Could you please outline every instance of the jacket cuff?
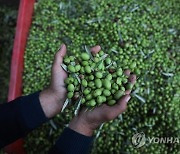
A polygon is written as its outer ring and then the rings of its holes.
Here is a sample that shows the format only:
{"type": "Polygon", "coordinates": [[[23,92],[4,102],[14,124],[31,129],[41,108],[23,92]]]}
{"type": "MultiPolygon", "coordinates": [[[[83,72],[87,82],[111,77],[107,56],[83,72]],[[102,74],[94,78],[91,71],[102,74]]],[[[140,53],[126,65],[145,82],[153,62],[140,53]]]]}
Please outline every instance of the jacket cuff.
{"type": "Polygon", "coordinates": [[[86,136],[79,133],[67,127],[67,129],[66,127],[60,137],[56,143],[56,148],[58,149],[59,153],[68,154],[84,154],[88,153],[93,142],[93,137],[86,136]]]}
{"type": "Polygon", "coordinates": [[[36,92],[27,96],[23,96],[17,99],[21,100],[19,101],[21,102],[17,103],[17,110],[19,110],[18,114],[21,114],[17,117],[20,117],[19,120],[22,125],[21,129],[25,128],[26,130],[24,131],[28,131],[34,129],[39,126],[43,123],[47,121],[48,121],[48,117],[47,119],[42,109],[39,99],[39,93],[41,92],[36,92]]]}

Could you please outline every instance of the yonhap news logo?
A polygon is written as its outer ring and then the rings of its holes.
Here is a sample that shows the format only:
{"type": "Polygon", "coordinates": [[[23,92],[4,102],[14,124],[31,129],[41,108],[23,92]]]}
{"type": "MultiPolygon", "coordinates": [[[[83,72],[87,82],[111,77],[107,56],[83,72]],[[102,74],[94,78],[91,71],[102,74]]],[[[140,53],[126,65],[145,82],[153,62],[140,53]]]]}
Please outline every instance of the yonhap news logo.
{"type": "Polygon", "coordinates": [[[132,137],[132,143],[135,148],[139,148],[147,144],[155,143],[156,144],[179,144],[180,142],[180,138],[176,137],[146,137],[144,132],[140,132],[139,134],[139,132],[135,134],[132,137]]]}

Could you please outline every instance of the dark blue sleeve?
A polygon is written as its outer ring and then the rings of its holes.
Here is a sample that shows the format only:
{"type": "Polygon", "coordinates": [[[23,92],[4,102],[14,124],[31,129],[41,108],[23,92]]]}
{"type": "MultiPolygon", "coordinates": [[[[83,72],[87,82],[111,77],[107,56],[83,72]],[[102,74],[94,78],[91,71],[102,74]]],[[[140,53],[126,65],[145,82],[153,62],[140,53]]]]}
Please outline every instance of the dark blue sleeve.
{"type": "Polygon", "coordinates": [[[53,146],[49,153],[52,154],[88,154],[92,145],[93,141],[93,137],[83,136],[85,135],[80,134],[69,128],[65,128],[63,132],[57,141],[54,147],[53,146]]]}
{"type": "Polygon", "coordinates": [[[8,144],[9,144],[20,138],[25,136],[27,133],[36,128],[48,120],[45,115],[41,107],[39,99],[39,91],[35,93],[27,96],[23,96],[16,99],[8,103],[2,104],[0,106],[0,149],[8,144]]]}

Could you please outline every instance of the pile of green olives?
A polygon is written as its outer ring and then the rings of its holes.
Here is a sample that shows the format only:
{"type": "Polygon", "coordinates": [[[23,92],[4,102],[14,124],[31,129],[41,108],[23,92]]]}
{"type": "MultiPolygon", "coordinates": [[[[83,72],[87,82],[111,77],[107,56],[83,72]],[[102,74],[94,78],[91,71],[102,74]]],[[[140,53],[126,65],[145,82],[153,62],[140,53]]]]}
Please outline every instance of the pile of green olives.
{"type": "Polygon", "coordinates": [[[106,54],[101,50],[98,54],[90,55],[89,54],[91,53],[82,52],[80,56],[76,57],[71,55],[72,56],[65,56],[64,61],[63,61],[65,66],[67,67],[68,77],[65,81],[66,85],[67,83],[67,88],[68,92],[67,96],[69,99],[76,100],[81,99],[81,104],[83,104],[88,107],[93,107],[98,106],[104,103],[106,103],[109,105],[114,105],[121,96],[125,95],[125,90],[132,90],[133,87],[131,83],[128,83],[128,79],[126,75],[123,74],[123,72],[122,68],[117,65],[115,61],[111,61],[113,60],[106,54]],[[125,89],[126,86],[129,89],[125,89]]]}

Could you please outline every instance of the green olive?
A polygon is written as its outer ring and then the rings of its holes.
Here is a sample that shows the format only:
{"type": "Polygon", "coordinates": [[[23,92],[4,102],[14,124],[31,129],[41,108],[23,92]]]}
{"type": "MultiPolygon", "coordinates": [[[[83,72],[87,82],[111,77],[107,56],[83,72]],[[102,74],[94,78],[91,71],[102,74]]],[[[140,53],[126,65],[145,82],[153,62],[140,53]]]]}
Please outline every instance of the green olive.
{"type": "Polygon", "coordinates": [[[73,84],[69,84],[67,88],[68,91],[73,92],[75,88],[73,84]]]}
{"type": "Polygon", "coordinates": [[[83,92],[84,95],[86,95],[90,93],[91,91],[91,89],[89,88],[85,88],[83,92]]]}
{"type": "Polygon", "coordinates": [[[88,84],[86,80],[84,78],[81,82],[81,83],[83,87],[87,87],[87,83],[88,84]]]}
{"type": "Polygon", "coordinates": [[[103,85],[106,89],[110,90],[111,88],[111,83],[108,79],[104,79],[103,81],[103,85]]]}
{"type": "Polygon", "coordinates": [[[127,91],[128,90],[132,90],[133,86],[133,84],[132,83],[128,83],[126,86],[127,91]]]}
{"type": "Polygon", "coordinates": [[[71,99],[72,98],[74,93],[72,92],[68,92],[67,94],[67,98],[71,99]]]}
{"type": "Polygon", "coordinates": [[[96,105],[96,101],[93,99],[87,102],[87,106],[94,107],[96,105]]]}
{"type": "Polygon", "coordinates": [[[108,100],[108,105],[112,106],[112,105],[116,104],[116,101],[114,100],[110,100],[109,102],[108,100]]]}
{"type": "Polygon", "coordinates": [[[121,98],[124,94],[124,92],[119,90],[114,94],[114,98],[117,100],[121,98]]]}
{"type": "Polygon", "coordinates": [[[75,68],[76,72],[79,72],[81,68],[81,66],[80,65],[76,65],[75,68]]]}
{"type": "Polygon", "coordinates": [[[111,59],[110,58],[106,58],[105,61],[106,65],[110,65],[111,63],[111,59]]]}
{"type": "Polygon", "coordinates": [[[81,56],[82,59],[85,60],[89,60],[90,58],[90,56],[86,53],[82,53],[81,56]]]}
{"type": "Polygon", "coordinates": [[[91,67],[87,65],[87,67],[86,65],[84,69],[86,73],[91,73],[91,67]]]}
{"type": "Polygon", "coordinates": [[[103,76],[104,75],[100,72],[96,72],[95,75],[97,78],[102,78],[103,76]]]}
{"type": "Polygon", "coordinates": [[[116,73],[117,73],[117,76],[122,76],[123,72],[124,71],[120,68],[119,68],[116,73]]]}
{"type": "Polygon", "coordinates": [[[70,59],[67,57],[65,58],[63,59],[65,60],[63,60],[65,64],[69,64],[70,63],[70,59]]]}
{"type": "Polygon", "coordinates": [[[100,79],[96,79],[95,81],[95,85],[97,88],[101,88],[102,86],[102,81],[100,79]]]}
{"type": "Polygon", "coordinates": [[[103,95],[106,96],[110,96],[111,94],[112,93],[108,90],[107,89],[103,90],[103,95]]]}
{"type": "Polygon", "coordinates": [[[89,78],[89,80],[94,80],[94,76],[92,75],[90,75],[89,78]]]}
{"type": "Polygon", "coordinates": [[[98,104],[104,103],[103,102],[103,96],[98,96],[97,99],[96,99],[98,104]]]}
{"type": "Polygon", "coordinates": [[[73,73],[76,72],[75,67],[71,65],[68,65],[68,70],[73,73]]]}
{"type": "Polygon", "coordinates": [[[89,65],[89,62],[87,61],[82,61],[82,65],[85,66],[89,65]]]}
{"type": "Polygon", "coordinates": [[[88,86],[92,88],[93,86],[94,88],[95,83],[92,81],[91,80],[88,84],[88,86]]]}
{"type": "Polygon", "coordinates": [[[92,95],[90,94],[89,94],[84,98],[87,100],[88,100],[92,99],[92,95]]]}
{"type": "Polygon", "coordinates": [[[96,89],[93,94],[94,97],[100,96],[102,93],[102,89],[96,89]]]}
{"type": "Polygon", "coordinates": [[[110,74],[109,73],[106,77],[106,79],[111,80],[112,80],[112,75],[110,74]]]}
{"type": "Polygon", "coordinates": [[[120,85],[122,84],[122,80],[119,76],[116,80],[116,82],[119,86],[120,85]]]}

